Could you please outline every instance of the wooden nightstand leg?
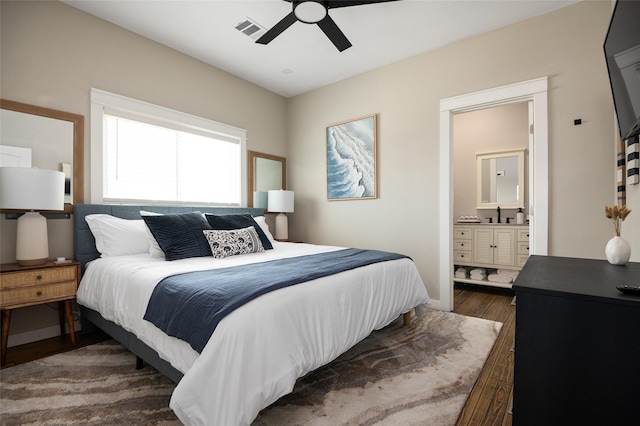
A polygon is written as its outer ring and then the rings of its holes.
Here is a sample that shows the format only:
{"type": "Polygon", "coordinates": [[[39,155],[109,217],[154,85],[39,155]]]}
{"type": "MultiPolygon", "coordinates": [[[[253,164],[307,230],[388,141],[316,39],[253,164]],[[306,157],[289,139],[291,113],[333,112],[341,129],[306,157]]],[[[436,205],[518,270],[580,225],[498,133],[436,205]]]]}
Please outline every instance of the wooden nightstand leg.
{"type": "Polygon", "coordinates": [[[66,300],[68,301],[64,301],[65,312],[66,318],[68,324],[70,337],[73,346],[76,346],[76,342],[74,330],[74,325],[73,318],[71,300],[66,300]]]}
{"type": "Polygon", "coordinates": [[[9,330],[11,314],[11,310],[2,310],[2,325],[1,336],[0,361],[0,365],[4,365],[6,360],[7,343],[8,339],[9,330]]]}

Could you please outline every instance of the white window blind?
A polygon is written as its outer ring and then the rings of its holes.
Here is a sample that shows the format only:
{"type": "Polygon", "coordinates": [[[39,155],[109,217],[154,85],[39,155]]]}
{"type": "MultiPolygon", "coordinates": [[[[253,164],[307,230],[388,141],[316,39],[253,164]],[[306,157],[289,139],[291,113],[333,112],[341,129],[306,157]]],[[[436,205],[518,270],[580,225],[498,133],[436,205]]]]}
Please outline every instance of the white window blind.
{"type": "Polygon", "coordinates": [[[101,113],[102,200],[107,203],[143,203],[202,205],[241,205],[243,181],[242,177],[243,139],[234,133],[239,130],[231,126],[228,134],[224,133],[224,125],[213,122],[214,129],[206,128],[207,120],[187,115],[184,121],[175,120],[177,112],[169,110],[173,115],[170,119],[140,111],[132,111],[130,107],[125,109],[103,105],[98,109],[101,113]],[[205,126],[199,126],[201,120],[205,126]]]}

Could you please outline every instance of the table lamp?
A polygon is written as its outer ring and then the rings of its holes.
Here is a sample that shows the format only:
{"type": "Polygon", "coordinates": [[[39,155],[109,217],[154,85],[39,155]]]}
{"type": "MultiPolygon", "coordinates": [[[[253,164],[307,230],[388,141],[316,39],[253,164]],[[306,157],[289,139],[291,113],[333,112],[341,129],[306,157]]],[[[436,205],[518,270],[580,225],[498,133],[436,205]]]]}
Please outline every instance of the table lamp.
{"type": "Polygon", "coordinates": [[[288,220],[285,213],[290,213],[294,212],[294,192],[286,190],[268,190],[268,212],[280,213],[276,216],[275,225],[275,239],[280,240],[288,240],[288,220]]]}
{"type": "Polygon", "coordinates": [[[0,167],[0,208],[5,209],[28,210],[25,214],[19,217],[17,222],[16,259],[19,264],[25,266],[45,264],[49,258],[47,223],[46,218],[34,210],[64,210],[64,194],[65,176],[63,172],[50,170],[20,167],[0,167]]]}

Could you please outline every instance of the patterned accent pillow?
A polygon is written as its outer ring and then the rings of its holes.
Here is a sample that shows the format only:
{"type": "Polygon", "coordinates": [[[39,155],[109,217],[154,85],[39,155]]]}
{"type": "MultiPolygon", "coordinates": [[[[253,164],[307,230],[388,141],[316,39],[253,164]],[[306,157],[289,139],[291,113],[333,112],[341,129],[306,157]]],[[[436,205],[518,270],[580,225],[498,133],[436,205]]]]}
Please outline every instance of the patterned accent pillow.
{"type": "Polygon", "coordinates": [[[210,246],[213,257],[219,259],[235,255],[264,252],[264,248],[258,235],[253,225],[245,228],[232,230],[202,230],[210,246]]]}

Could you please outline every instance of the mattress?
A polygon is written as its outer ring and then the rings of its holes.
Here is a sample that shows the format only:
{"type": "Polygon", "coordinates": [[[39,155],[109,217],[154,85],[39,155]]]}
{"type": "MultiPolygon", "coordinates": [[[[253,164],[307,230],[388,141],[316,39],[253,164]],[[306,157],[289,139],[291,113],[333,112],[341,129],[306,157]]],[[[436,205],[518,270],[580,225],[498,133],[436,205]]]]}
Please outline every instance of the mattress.
{"type": "Polygon", "coordinates": [[[382,328],[403,313],[428,304],[429,297],[413,262],[409,258],[378,263],[274,291],[249,302],[222,319],[200,355],[188,343],[167,335],[143,318],[151,293],[158,282],[167,276],[192,271],[198,271],[338,250],[342,247],[293,243],[273,242],[274,250],[219,259],[209,257],[184,259],[170,262],[143,254],[139,255],[99,258],[88,263],[77,294],[78,303],[98,312],[106,319],[134,334],[184,375],[174,392],[169,405],[184,424],[249,425],[261,410],[292,390],[297,379],[331,361],[370,334],[375,329],[382,328]]]}

